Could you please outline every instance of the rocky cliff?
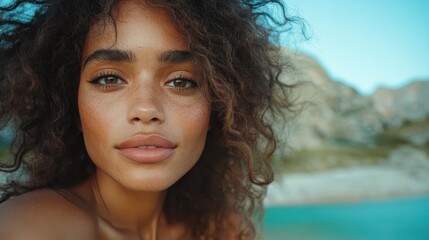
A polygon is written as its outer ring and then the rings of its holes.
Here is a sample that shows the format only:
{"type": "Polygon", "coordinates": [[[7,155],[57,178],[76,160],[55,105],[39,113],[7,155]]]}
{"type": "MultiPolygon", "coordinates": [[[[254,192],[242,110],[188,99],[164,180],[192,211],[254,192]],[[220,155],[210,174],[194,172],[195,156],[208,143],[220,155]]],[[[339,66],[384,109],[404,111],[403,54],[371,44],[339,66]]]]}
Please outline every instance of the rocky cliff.
{"type": "Polygon", "coordinates": [[[415,81],[399,89],[378,88],[371,98],[373,100],[375,109],[381,114],[383,121],[388,128],[398,128],[410,122],[417,122],[425,120],[429,117],[429,81],[415,81]]]}
{"type": "Polygon", "coordinates": [[[380,135],[380,140],[384,140],[408,143],[420,146],[429,146],[429,81],[415,81],[399,89],[392,89],[380,88],[371,97],[374,103],[376,109],[380,114],[386,130],[383,134],[380,135]]]}
{"type": "MultiPolygon", "coordinates": [[[[315,59],[301,53],[284,50],[285,59],[293,67],[282,75],[282,80],[289,83],[302,83],[296,88],[293,98],[297,99],[296,104],[302,107],[302,112],[294,120],[289,123],[289,128],[284,131],[288,143],[293,147],[299,149],[306,149],[332,147],[369,147],[380,144],[380,139],[386,140],[386,136],[391,137],[395,129],[400,129],[412,124],[423,122],[429,118],[429,81],[422,81],[414,82],[400,89],[379,89],[371,96],[363,96],[351,87],[332,79],[315,59]]],[[[412,131],[403,134],[401,140],[415,144],[424,145],[429,143],[429,127],[424,124],[418,130],[421,136],[412,138],[416,133],[412,131]]]]}

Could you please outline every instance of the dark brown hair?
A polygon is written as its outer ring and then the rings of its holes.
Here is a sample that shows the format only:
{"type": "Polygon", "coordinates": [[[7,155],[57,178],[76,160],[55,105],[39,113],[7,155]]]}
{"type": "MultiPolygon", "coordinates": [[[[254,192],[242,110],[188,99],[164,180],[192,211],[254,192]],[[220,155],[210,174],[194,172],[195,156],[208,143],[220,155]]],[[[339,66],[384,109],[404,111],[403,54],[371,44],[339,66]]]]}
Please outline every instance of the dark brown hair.
{"type": "MultiPolygon", "coordinates": [[[[161,0],[145,2],[166,12],[187,41],[199,68],[200,77],[207,83],[205,87],[212,105],[211,127],[204,152],[195,167],[168,190],[164,208],[168,221],[185,223],[197,239],[224,239],[236,218],[240,224],[239,235],[244,239],[255,238],[255,220],[262,216],[262,202],[267,185],[274,179],[270,159],[276,147],[276,139],[271,124],[275,116],[290,107],[287,92],[290,87],[279,81],[279,76],[285,64],[280,61],[280,49],[275,45],[279,32],[288,29],[293,21],[286,16],[284,4],[279,0],[199,0],[161,0]],[[269,8],[275,8],[277,15],[270,14],[269,8]]],[[[8,6],[0,9],[0,124],[12,123],[17,136],[12,145],[14,160],[12,165],[1,165],[3,171],[23,171],[26,180],[11,181],[2,187],[4,201],[13,196],[35,189],[46,187],[62,188],[77,184],[88,178],[94,171],[94,167],[85,150],[82,133],[79,129],[79,115],[77,107],[77,95],[83,46],[90,27],[96,23],[115,23],[113,12],[119,1],[108,0],[17,0],[8,6]]]]}

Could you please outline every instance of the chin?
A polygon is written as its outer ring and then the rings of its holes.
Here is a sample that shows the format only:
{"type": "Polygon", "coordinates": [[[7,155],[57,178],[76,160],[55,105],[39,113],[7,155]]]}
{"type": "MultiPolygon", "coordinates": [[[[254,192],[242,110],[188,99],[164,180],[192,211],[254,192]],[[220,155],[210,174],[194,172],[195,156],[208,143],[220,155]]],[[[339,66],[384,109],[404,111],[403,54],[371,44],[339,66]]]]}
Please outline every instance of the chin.
{"type": "Polygon", "coordinates": [[[179,180],[177,179],[168,179],[161,177],[153,177],[147,178],[149,177],[140,178],[142,177],[138,177],[136,178],[129,178],[123,181],[122,180],[122,185],[131,190],[137,191],[152,192],[160,192],[165,191],[170,187],[176,182],[179,180]]]}

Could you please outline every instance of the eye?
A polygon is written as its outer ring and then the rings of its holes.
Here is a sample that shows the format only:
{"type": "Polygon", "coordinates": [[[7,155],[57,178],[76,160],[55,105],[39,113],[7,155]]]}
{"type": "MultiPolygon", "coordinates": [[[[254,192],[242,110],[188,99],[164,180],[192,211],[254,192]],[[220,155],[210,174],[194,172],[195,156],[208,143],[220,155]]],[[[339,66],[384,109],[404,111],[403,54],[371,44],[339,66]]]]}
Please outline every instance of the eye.
{"type": "Polygon", "coordinates": [[[120,78],[119,76],[113,75],[104,75],[97,77],[89,82],[91,83],[94,84],[104,85],[108,85],[110,86],[112,85],[116,85],[125,84],[125,81],[120,78]]]}
{"type": "Polygon", "coordinates": [[[178,77],[180,78],[176,78],[166,83],[166,87],[167,86],[174,88],[186,89],[189,88],[195,88],[197,87],[197,83],[194,80],[182,77],[178,77]]]}

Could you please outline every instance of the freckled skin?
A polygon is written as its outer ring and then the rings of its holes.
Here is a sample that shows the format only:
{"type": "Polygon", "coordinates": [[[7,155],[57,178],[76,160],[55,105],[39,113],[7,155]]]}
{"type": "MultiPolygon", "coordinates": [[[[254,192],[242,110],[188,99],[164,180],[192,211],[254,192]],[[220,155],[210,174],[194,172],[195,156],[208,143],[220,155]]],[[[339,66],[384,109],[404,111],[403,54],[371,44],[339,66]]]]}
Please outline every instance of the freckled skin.
{"type": "Polygon", "coordinates": [[[179,226],[171,226],[166,223],[162,211],[162,205],[166,190],[188,172],[199,159],[204,148],[209,124],[211,106],[202,89],[198,87],[199,81],[196,77],[196,66],[191,62],[172,63],[159,61],[160,53],[168,51],[188,51],[187,44],[164,13],[152,8],[129,1],[122,1],[116,14],[117,36],[112,26],[93,26],[89,33],[83,52],[83,62],[96,51],[108,49],[125,51],[133,56],[131,61],[98,60],[89,62],[82,67],[78,95],[78,104],[83,135],[88,154],[96,166],[95,181],[99,185],[95,187],[91,180],[71,190],[95,205],[99,221],[100,239],[176,239],[187,231],[179,226]],[[164,160],[152,163],[132,161],[120,153],[116,146],[136,134],[159,135],[175,144],[174,152],[164,160]],[[188,79],[185,85],[176,85],[175,79],[188,79]]]}
{"type": "Polygon", "coordinates": [[[179,92],[165,86],[167,80],[171,79],[174,74],[180,73],[191,77],[195,76],[195,68],[191,63],[170,65],[158,62],[156,57],[158,53],[167,50],[187,50],[183,39],[163,14],[135,6],[121,9],[117,23],[117,41],[115,42],[113,27],[108,27],[104,32],[94,28],[88,38],[83,54],[84,58],[98,49],[118,49],[130,51],[135,54],[136,60],[130,63],[105,62],[88,64],[81,73],[78,101],[83,133],[88,152],[97,169],[128,188],[145,191],[163,191],[173,184],[181,177],[190,170],[199,158],[204,147],[210,116],[210,105],[203,95],[202,90],[197,88],[188,92],[179,92]],[[126,159],[113,147],[134,134],[141,132],[149,134],[154,133],[162,135],[177,144],[175,151],[167,160],[153,164],[137,164],[126,159]],[[110,91],[104,91],[87,82],[102,71],[113,72],[118,71],[126,82],[125,86],[110,91]]]}

